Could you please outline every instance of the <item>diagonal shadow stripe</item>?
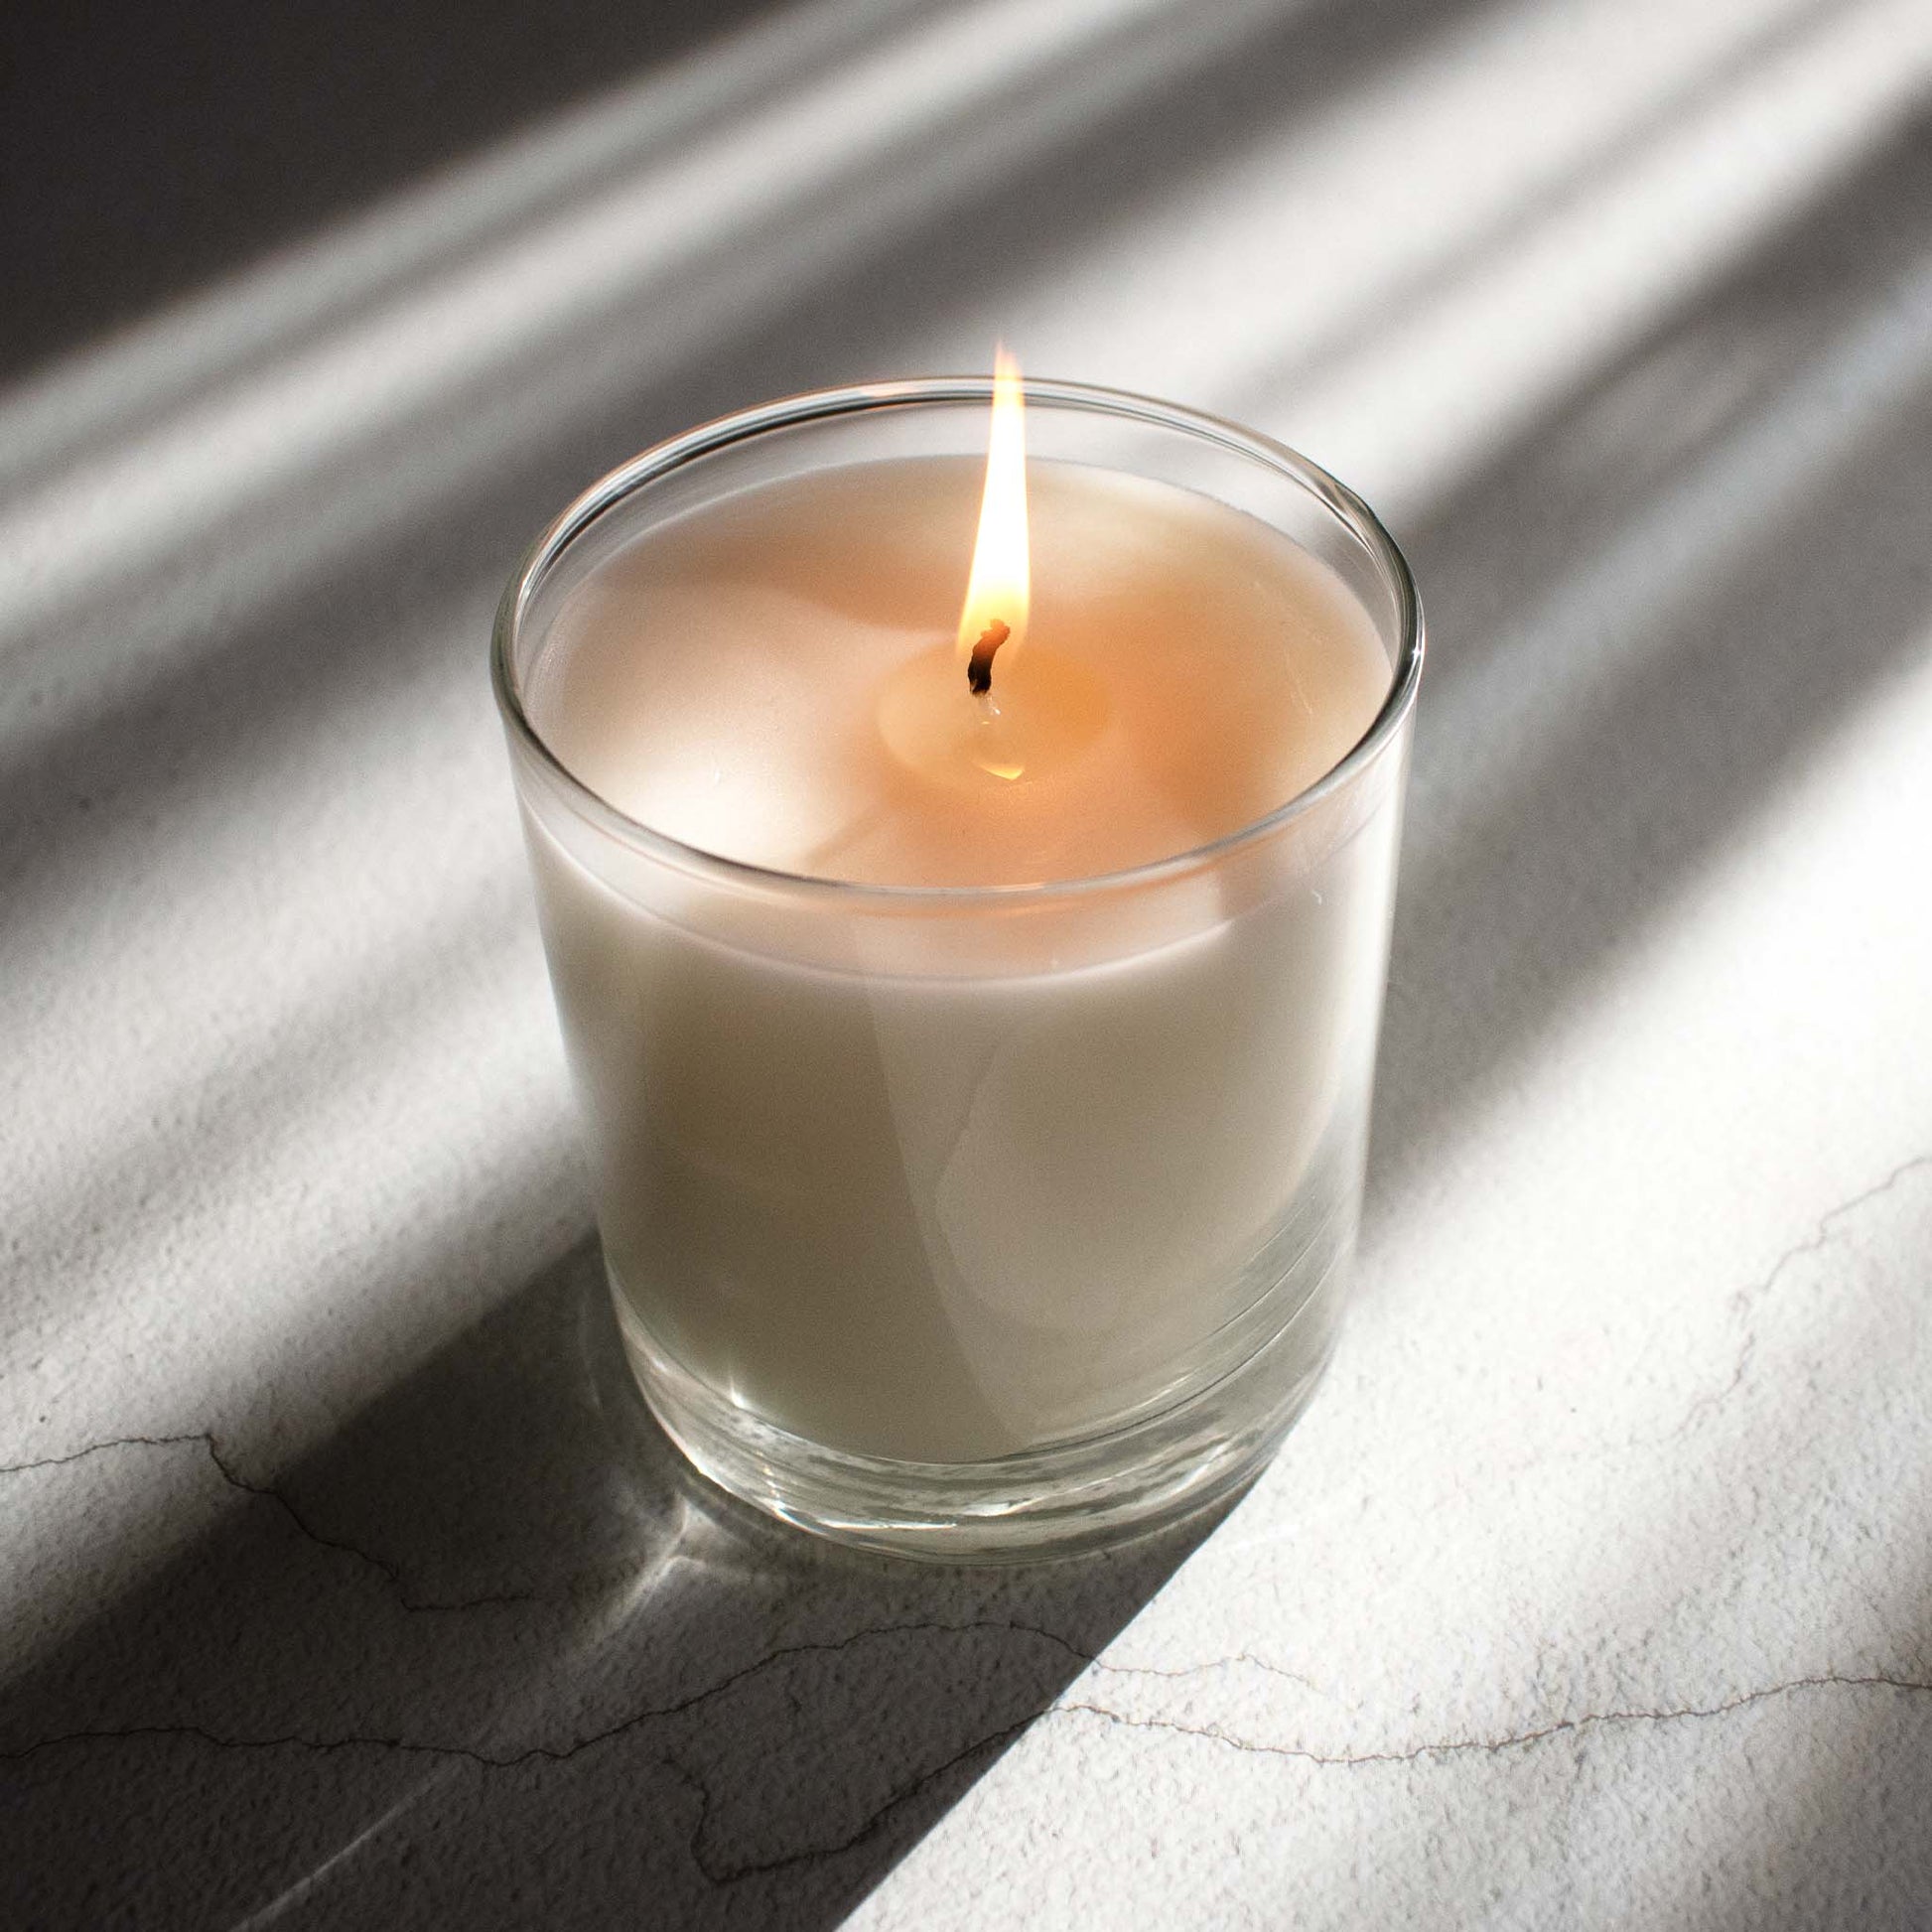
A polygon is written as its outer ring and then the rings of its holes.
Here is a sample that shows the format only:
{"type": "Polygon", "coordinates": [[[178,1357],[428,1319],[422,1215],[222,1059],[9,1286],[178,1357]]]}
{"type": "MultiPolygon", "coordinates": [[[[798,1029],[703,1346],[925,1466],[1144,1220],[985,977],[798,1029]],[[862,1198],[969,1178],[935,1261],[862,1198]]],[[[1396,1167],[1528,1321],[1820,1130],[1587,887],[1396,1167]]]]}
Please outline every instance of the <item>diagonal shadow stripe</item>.
{"type": "Polygon", "coordinates": [[[1469,1095],[1533,1054],[1540,1035],[1691,890],[1700,871],[1889,671],[1927,648],[1932,465],[1932,150],[1914,127],[1794,241],[1646,343],[1408,542],[1430,596],[1437,685],[1420,717],[1376,1125],[1380,1186],[1395,1190],[1422,1168],[1469,1095]],[[1767,349],[1748,380],[1700,416],[1686,392],[1758,340],[1767,349]]]}
{"type": "Polygon", "coordinates": [[[149,1584],[108,1608],[46,1666],[0,1692],[0,1870],[25,1923],[71,1924],[120,1902],[151,1923],[475,1924],[589,1923],[626,1901],[680,1927],[833,1924],[1055,1697],[1205,1533],[1206,1523],[1099,1559],[997,1573],[869,1561],[765,1525],[696,1483],[647,1420],[623,1370],[593,1246],[532,1283],[276,1481],[275,1502],[245,1500],[149,1584]],[[187,1811],[221,1823],[220,1859],[155,1861],[148,1850],[187,1811]],[[101,1840],[96,1797],[103,1763],[114,1765],[118,1833],[101,1840]],[[600,1846],[595,1871],[552,1869],[561,1848],[600,1846]]]}

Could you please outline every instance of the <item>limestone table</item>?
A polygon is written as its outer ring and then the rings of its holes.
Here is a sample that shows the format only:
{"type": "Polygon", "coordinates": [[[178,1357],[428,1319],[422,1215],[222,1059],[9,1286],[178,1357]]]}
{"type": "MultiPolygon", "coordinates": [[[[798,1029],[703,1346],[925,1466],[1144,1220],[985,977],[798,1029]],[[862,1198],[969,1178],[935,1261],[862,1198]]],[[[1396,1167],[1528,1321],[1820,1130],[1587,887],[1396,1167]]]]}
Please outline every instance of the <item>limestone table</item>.
{"type": "Polygon", "coordinates": [[[0,403],[0,1924],[23,1927],[958,1927],[1921,1926],[1932,1913],[1932,12],[1893,0],[1671,0],[817,2],[747,17],[228,264],[136,320],[18,364],[0,403]],[[571,489],[627,452],[706,414],[820,381],[984,361],[997,331],[1036,369],[1171,394],[1282,434],[1362,486],[1410,548],[1432,617],[1356,1315],[1331,1381],[1274,1468],[1220,1520],[1104,1559],[1005,1573],[949,1573],[850,1558],[746,1518],[679,1471],[617,1367],[482,652],[491,604],[522,543],[571,489]]]}

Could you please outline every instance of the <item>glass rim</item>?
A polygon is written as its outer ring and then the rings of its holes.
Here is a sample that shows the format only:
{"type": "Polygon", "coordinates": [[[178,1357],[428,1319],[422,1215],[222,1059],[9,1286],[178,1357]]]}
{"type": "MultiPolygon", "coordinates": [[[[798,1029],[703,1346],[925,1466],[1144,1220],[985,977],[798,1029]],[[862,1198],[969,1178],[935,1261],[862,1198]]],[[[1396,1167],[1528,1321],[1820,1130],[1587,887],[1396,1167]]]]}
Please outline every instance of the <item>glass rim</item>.
{"type": "Polygon", "coordinates": [[[1392,594],[1401,630],[1388,693],[1361,737],[1315,779],[1264,815],[1198,846],[1136,866],[1068,879],[994,885],[938,886],[848,881],[732,859],[673,837],[621,811],[574,773],[538,732],[524,708],[513,657],[531,604],[567,550],[609,512],[647,486],[707,456],[773,431],[882,410],[992,402],[992,375],[961,375],[884,381],[804,392],[716,418],[652,446],[591,483],[542,530],[513,573],[496,610],[490,648],[492,689],[509,734],[574,811],[596,830],[690,875],[757,891],[895,906],[1016,905],[1127,890],[1186,876],[1272,835],[1347,784],[1393,741],[1416,702],[1425,647],[1423,608],[1406,558],[1365,500],[1318,465],[1275,440],[1205,412],[1109,387],[1025,376],[1027,404],[1124,417],[1208,442],[1276,471],[1316,498],[1367,550],[1392,594]]]}

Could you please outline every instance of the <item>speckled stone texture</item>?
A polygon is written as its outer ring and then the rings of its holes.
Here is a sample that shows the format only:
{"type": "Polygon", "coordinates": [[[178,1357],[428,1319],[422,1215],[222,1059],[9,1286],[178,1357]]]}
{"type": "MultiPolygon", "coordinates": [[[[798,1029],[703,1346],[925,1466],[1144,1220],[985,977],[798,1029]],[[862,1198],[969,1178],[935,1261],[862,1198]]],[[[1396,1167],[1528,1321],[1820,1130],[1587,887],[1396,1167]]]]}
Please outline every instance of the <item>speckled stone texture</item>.
{"type": "Polygon", "coordinates": [[[1932,14],[1916,2],[1153,0],[815,0],[611,70],[604,90],[499,119],[489,138],[229,266],[173,305],[14,372],[0,413],[0,1925],[67,1928],[957,1927],[1912,1927],[1932,1924],[1932,14]],[[1282,434],[1361,487],[1410,550],[1431,616],[1356,1312],[1331,1380],[1272,1470],[1219,1521],[1080,1564],[957,1574],[847,1557],[741,1514],[683,1472],[625,1384],[606,1308],[483,652],[492,604],[522,545],[575,487],[661,433],[813,382],[984,362],[1002,333],[1032,369],[1164,393],[1282,434]]]}

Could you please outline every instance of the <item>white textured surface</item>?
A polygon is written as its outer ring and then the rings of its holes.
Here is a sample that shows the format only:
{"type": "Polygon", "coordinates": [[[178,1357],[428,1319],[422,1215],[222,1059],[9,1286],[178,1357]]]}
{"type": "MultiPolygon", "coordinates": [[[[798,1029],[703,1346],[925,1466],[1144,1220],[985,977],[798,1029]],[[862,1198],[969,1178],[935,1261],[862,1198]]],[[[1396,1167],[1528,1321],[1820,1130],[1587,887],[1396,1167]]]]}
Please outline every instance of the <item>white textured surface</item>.
{"type": "Polygon", "coordinates": [[[1906,1926],[1932,1922],[1932,19],[1920,5],[1579,0],[1572,5],[856,6],[781,14],[0,397],[0,1014],[9,1061],[0,1132],[0,1902],[19,1925],[1066,1925],[1906,1926]],[[1357,1318],[1332,1381],[1270,1475],[1202,1541],[1016,1576],[953,1576],[851,1561],[740,1520],[681,1478],[616,1381],[482,650],[494,594],[529,532],[590,474],[693,418],[815,381],[984,360],[997,331],[1036,369],[1176,394],[1299,440],[1392,513],[1432,617],[1357,1318]]]}

